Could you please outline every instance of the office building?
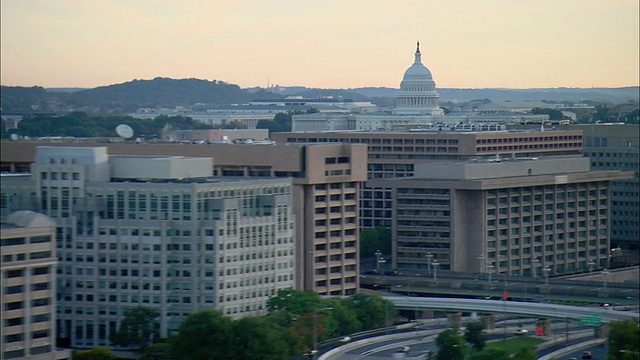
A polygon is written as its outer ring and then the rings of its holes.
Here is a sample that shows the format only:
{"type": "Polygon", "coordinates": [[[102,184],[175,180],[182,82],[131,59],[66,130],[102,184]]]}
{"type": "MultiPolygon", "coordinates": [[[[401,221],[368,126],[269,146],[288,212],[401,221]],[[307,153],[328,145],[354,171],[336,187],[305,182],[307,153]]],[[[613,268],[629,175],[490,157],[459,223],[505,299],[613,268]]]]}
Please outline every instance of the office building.
{"type": "MultiPolygon", "coordinates": [[[[494,131],[478,132],[456,131],[408,131],[394,132],[360,131],[350,132],[346,131],[301,133],[274,133],[271,138],[279,144],[308,144],[319,143],[366,144],[368,148],[368,157],[367,161],[368,179],[395,178],[412,177],[415,172],[415,167],[417,163],[447,160],[454,161],[493,157],[521,157],[563,155],[572,155],[579,156],[582,148],[582,131],[578,130],[565,131],[494,131]]],[[[360,205],[360,224],[365,227],[391,227],[391,193],[389,189],[367,186],[361,190],[360,205]]]]}
{"type": "Polygon", "coordinates": [[[589,159],[576,157],[549,157],[543,158],[490,159],[482,161],[425,163],[416,165],[415,177],[410,178],[367,181],[371,187],[393,187],[392,203],[393,268],[424,271],[433,266],[446,270],[465,273],[491,272],[523,277],[542,276],[545,268],[553,275],[586,271],[591,263],[594,268],[609,268],[610,182],[634,176],[628,171],[589,171],[589,159]]]}
{"type": "Polygon", "coordinates": [[[3,210],[8,211],[35,205],[55,221],[57,254],[59,258],[57,295],[58,337],[70,339],[72,347],[109,346],[109,336],[116,331],[125,309],[141,305],[154,308],[159,314],[159,336],[165,337],[177,331],[180,323],[188,314],[204,309],[218,309],[232,318],[265,313],[267,300],[280,290],[294,287],[296,282],[296,245],[294,240],[293,191],[290,178],[254,179],[211,179],[213,165],[211,157],[149,156],[110,156],[105,147],[38,147],[30,175],[9,177],[2,182],[3,210]]]}
{"type": "MultiPolygon", "coordinates": [[[[206,157],[214,160],[210,171],[216,176],[224,178],[246,177],[251,178],[292,178],[296,249],[296,288],[315,291],[323,295],[350,295],[356,293],[359,285],[358,266],[359,248],[358,201],[361,184],[366,178],[367,146],[362,144],[301,144],[274,146],[219,144],[200,145],[163,143],[155,144],[139,144],[125,142],[107,144],[109,155],[154,155],[206,157]]],[[[34,161],[36,147],[48,143],[38,142],[13,141],[0,143],[0,156],[3,171],[18,172],[28,172],[30,163],[34,161]]],[[[68,147],[105,146],[105,144],[88,143],[64,143],[68,147]]],[[[30,206],[26,200],[24,206],[30,206]]]]}
{"type": "Polygon", "coordinates": [[[71,350],[56,349],[56,271],[57,263],[55,241],[55,223],[47,216],[29,211],[19,211],[11,214],[0,225],[1,250],[0,265],[0,277],[2,281],[0,296],[2,326],[0,328],[0,359],[20,359],[45,360],[71,359],[71,350]]]}
{"type": "Polygon", "coordinates": [[[637,253],[640,243],[640,224],[639,220],[640,196],[640,182],[639,149],[640,127],[636,124],[588,124],[583,125],[571,125],[568,129],[579,129],[583,131],[585,142],[583,153],[591,159],[591,167],[595,170],[620,170],[635,171],[635,177],[612,182],[611,189],[611,244],[613,248],[619,247],[625,250],[631,250],[635,252],[637,262],[637,253]]]}

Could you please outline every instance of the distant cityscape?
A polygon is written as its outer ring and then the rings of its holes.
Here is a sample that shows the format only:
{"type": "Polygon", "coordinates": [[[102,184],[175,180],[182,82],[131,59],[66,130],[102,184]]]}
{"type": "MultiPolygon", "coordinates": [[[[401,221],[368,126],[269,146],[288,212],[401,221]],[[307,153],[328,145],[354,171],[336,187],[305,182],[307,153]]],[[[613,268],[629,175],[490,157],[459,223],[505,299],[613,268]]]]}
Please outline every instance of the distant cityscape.
{"type": "Polygon", "coordinates": [[[2,87],[2,115],[0,219],[2,226],[2,359],[67,359],[71,352],[55,344],[78,350],[102,347],[120,351],[133,349],[114,344],[113,335],[120,329],[127,307],[146,306],[158,312],[157,333],[161,339],[176,335],[187,315],[213,308],[234,320],[268,313],[268,301],[285,289],[311,291],[323,296],[348,297],[361,293],[360,280],[365,271],[379,276],[380,266],[390,273],[423,274],[435,271],[458,276],[499,276],[516,279],[561,278],[638,265],[640,240],[639,87],[616,89],[438,89],[432,73],[423,63],[419,43],[397,89],[302,90],[290,94],[287,88],[245,89],[219,81],[154,79],[79,91],[2,87]],[[365,251],[364,229],[389,229],[388,252],[365,251]],[[200,88],[187,95],[177,89],[200,88]]]}

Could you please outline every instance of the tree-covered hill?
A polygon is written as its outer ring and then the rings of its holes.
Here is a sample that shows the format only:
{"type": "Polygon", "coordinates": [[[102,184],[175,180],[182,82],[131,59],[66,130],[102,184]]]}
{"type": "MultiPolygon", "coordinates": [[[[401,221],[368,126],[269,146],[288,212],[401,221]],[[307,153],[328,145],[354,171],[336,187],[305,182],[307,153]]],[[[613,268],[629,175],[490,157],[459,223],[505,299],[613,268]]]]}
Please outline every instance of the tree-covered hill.
{"type": "Polygon", "coordinates": [[[250,92],[236,85],[216,80],[211,81],[196,79],[174,79],[158,77],[152,80],[135,80],[124,83],[71,92],[49,91],[41,87],[18,87],[2,86],[0,90],[0,106],[3,113],[31,113],[41,111],[63,113],[80,110],[91,113],[101,113],[124,114],[142,107],[157,108],[155,107],[174,108],[178,106],[192,107],[198,104],[205,108],[229,104],[241,104],[257,98],[275,98],[274,94],[262,91],[250,92]]]}

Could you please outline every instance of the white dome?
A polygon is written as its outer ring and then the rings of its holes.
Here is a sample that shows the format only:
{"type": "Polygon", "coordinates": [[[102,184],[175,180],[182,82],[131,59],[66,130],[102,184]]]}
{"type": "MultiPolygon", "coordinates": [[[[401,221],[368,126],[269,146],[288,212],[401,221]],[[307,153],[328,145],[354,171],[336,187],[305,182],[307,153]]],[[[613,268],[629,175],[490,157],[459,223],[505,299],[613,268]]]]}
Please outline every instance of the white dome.
{"type": "Polygon", "coordinates": [[[436,90],[436,85],[433,79],[431,71],[422,64],[419,43],[417,43],[414,62],[405,72],[402,80],[400,84],[400,90],[396,97],[396,107],[395,114],[418,115],[443,115],[443,111],[439,107],[439,96],[436,90]]]}
{"type": "Polygon", "coordinates": [[[432,79],[432,75],[429,69],[421,63],[414,63],[406,70],[403,77],[403,81],[430,80],[432,79]]]}

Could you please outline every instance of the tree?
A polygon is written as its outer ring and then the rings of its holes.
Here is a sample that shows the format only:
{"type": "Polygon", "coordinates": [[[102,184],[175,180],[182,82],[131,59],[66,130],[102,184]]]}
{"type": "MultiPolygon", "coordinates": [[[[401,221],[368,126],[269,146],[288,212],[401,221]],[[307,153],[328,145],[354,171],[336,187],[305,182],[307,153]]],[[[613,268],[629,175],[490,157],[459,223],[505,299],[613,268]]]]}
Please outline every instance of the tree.
{"type": "Polygon", "coordinates": [[[358,320],[362,323],[362,330],[368,330],[388,326],[392,324],[391,320],[395,314],[395,307],[393,303],[380,297],[362,294],[358,294],[350,298],[358,320]]]}
{"type": "Polygon", "coordinates": [[[116,358],[113,354],[111,350],[104,348],[94,348],[94,349],[83,351],[75,352],[72,357],[73,360],[116,360],[116,358]]]}
{"type": "Polygon", "coordinates": [[[473,347],[477,350],[482,350],[486,343],[486,336],[484,333],[484,323],[477,321],[473,322],[467,324],[464,335],[464,339],[468,342],[472,344],[473,347]]]}
{"type": "Polygon", "coordinates": [[[141,353],[147,347],[152,340],[153,335],[157,337],[157,324],[156,319],[159,315],[155,309],[143,306],[129,308],[124,310],[124,318],[122,321],[118,332],[112,336],[111,341],[117,345],[126,347],[133,344],[141,353]]]}
{"type": "Polygon", "coordinates": [[[514,355],[513,358],[521,360],[535,360],[537,359],[537,355],[535,347],[530,345],[531,346],[524,346],[519,349],[514,355]]]}
{"type": "Polygon", "coordinates": [[[544,114],[549,115],[549,120],[563,120],[564,118],[564,114],[560,110],[548,108],[534,108],[531,110],[531,114],[544,114]]]}
{"type": "Polygon", "coordinates": [[[392,234],[390,228],[380,227],[362,229],[360,233],[360,245],[361,257],[372,257],[378,249],[385,254],[391,253],[392,247],[392,234]]]}
{"type": "Polygon", "coordinates": [[[233,349],[232,331],[233,327],[232,320],[216,310],[205,310],[191,314],[181,323],[178,334],[169,339],[172,358],[177,359],[204,360],[228,359],[233,349]]]}
{"type": "Polygon", "coordinates": [[[634,359],[635,354],[633,352],[640,353],[640,325],[629,320],[619,321],[610,323],[610,328],[608,336],[609,348],[609,358],[616,359],[634,359]],[[619,350],[625,350],[630,352],[622,352],[619,350]]]}
{"type": "Polygon", "coordinates": [[[233,329],[231,338],[233,342],[233,358],[250,360],[255,359],[273,360],[288,359],[291,355],[291,350],[287,341],[287,330],[276,325],[270,322],[267,317],[246,317],[233,322],[233,329]]]}
{"type": "Polygon", "coordinates": [[[170,344],[165,342],[157,343],[148,346],[145,350],[141,355],[140,360],[172,360],[170,353],[170,344]]]}
{"type": "Polygon", "coordinates": [[[282,289],[284,290],[279,290],[276,296],[271,298],[267,302],[267,308],[269,312],[284,311],[289,313],[294,317],[298,317],[306,313],[312,312],[316,309],[328,306],[324,300],[316,293],[312,291],[302,291],[290,289],[282,289]]]}
{"type": "Polygon", "coordinates": [[[465,351],[464,347],[465,347],[464,339],[458,333],[455,329],[447,329],[440,333],[436,339],[436,342],[439,348],[436,356],[436,360],[463,360],[465,351]]]}
{"type": "MultiPolygon", "coordinates": [[[[487,348],[479,352],[475,353],[470,356],[469,360],[511,360],[511,356],[506,350],[495,348],[487,348]]],[[[514,358],[520,360],[519,356],[514,358]]]]}

